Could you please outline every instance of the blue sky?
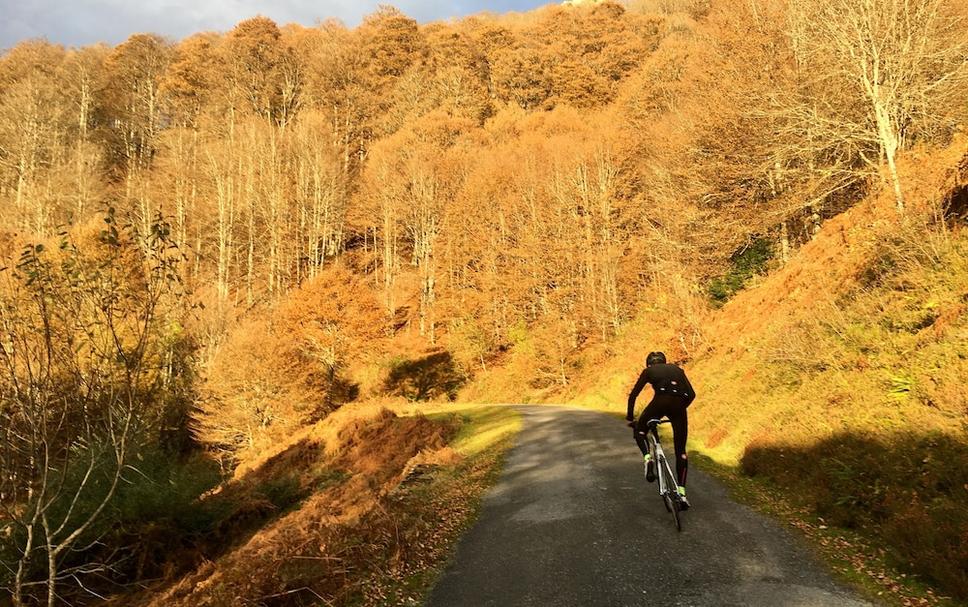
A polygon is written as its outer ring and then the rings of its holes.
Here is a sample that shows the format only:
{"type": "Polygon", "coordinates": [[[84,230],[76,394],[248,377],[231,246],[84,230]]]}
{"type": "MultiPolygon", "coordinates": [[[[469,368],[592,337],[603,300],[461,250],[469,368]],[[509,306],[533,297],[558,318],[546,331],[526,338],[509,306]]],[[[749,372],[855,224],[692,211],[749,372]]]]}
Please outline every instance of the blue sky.
{"type": "Polygon", "coordinates": [[[281,24],[292,22],[309,25],[328,17],[336,17],[351,25],[357,25],[363,16],[374,11],[378,4],[392,4],[422,22],[471,14],[483,11],[500,12],[527,10],[546,4],[550,0],[502,0],[487,2],[480,0],[461,0],[454,2],[437,0],[284,0],[0,0],[0,49],[8,48],[25,39],[42,37],[52,42],[72,46],[104,42],[116,45],[132,33],[148,31],[179,39],[198,31],[226,31],[240,20],[259,14],[267,16],[281,24]]]}

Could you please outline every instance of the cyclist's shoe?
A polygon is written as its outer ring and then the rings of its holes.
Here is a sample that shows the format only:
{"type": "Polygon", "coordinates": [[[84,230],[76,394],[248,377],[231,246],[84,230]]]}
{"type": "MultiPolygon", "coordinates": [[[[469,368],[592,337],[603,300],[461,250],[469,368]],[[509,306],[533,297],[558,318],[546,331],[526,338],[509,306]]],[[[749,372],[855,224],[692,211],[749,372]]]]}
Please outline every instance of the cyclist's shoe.
{"type": "Polygon", "coordinates": [[[686,496],[685,487],[678,487],[678,492],[680,500],[680,510],[684,511],[690,509],[690,504],[686,496]]]}
{"type": "Polygon", "coordinates": [[[652,460],[651,454],[644,455],[645,475],[647,482],[654,482],[656,479],[654,463],[652,460]]]}

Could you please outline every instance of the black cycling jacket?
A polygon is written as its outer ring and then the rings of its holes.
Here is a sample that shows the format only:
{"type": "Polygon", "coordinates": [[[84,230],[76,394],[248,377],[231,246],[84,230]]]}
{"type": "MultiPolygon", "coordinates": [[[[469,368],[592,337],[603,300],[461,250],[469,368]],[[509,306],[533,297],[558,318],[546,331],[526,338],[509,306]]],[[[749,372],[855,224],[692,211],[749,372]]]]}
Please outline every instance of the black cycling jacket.
{"type": "Polygon", "coordinates": [[[629,396],[627,418],[632,419],[636,399],[646,384],[651,384],[655,392],[655,397],[666,396],[680,398],[684,407],[688,407],[696,397],[695,392],[684,372],[681,368],[673,364],[654,364],[645,368],[639,377],[629,396]]]}

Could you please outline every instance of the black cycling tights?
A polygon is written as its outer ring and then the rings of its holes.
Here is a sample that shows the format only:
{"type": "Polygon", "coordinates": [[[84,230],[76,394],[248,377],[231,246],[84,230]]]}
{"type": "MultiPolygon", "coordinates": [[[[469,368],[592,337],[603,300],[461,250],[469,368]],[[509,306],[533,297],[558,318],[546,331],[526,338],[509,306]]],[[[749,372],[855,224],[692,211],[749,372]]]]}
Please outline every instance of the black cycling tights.
{"type": "Polygon", "coordinates": [[[688,430],[688,422],[686,408],[678,397],[669,397],[662,396],[654,398],[640,415],[634,431],[634,437],[643,455],[649,453],[645,438],[647,430],[646,422],[653,419],[669,418],[673,431],[676,467],[679,485],[684,487],[686,483],[688,460],[686,456],[686,445],[688,430]]]}

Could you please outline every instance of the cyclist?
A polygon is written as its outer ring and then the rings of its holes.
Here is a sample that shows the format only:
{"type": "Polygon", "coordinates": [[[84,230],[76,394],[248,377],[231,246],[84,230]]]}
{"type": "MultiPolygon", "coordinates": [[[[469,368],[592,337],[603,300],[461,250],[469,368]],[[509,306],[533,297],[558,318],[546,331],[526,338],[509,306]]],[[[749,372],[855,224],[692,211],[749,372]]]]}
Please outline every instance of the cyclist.
{"type": "Polygon", "coordinates": [[[685,495],[685,490],[688,462],[686,451],[686,442],[688,430],[687,408],[695,398],[695,392],[684,372],[679,366],[667,363],[663,352],[651,352],[646,358],[646,367],[642,372],[629,395],[626,419],[633,428],[634,438],[644,457],[647,482],[655,481],[655,467],[645,439],[647,430],[646,423],[652,419],[669,418],[673,431],[679,491],[684,509],[690,507],[685,495]],[[651,384],[654,390],[653,399],[641,413],[636,424],[633,414],[636,399],[646,384],[651,384]]]}

